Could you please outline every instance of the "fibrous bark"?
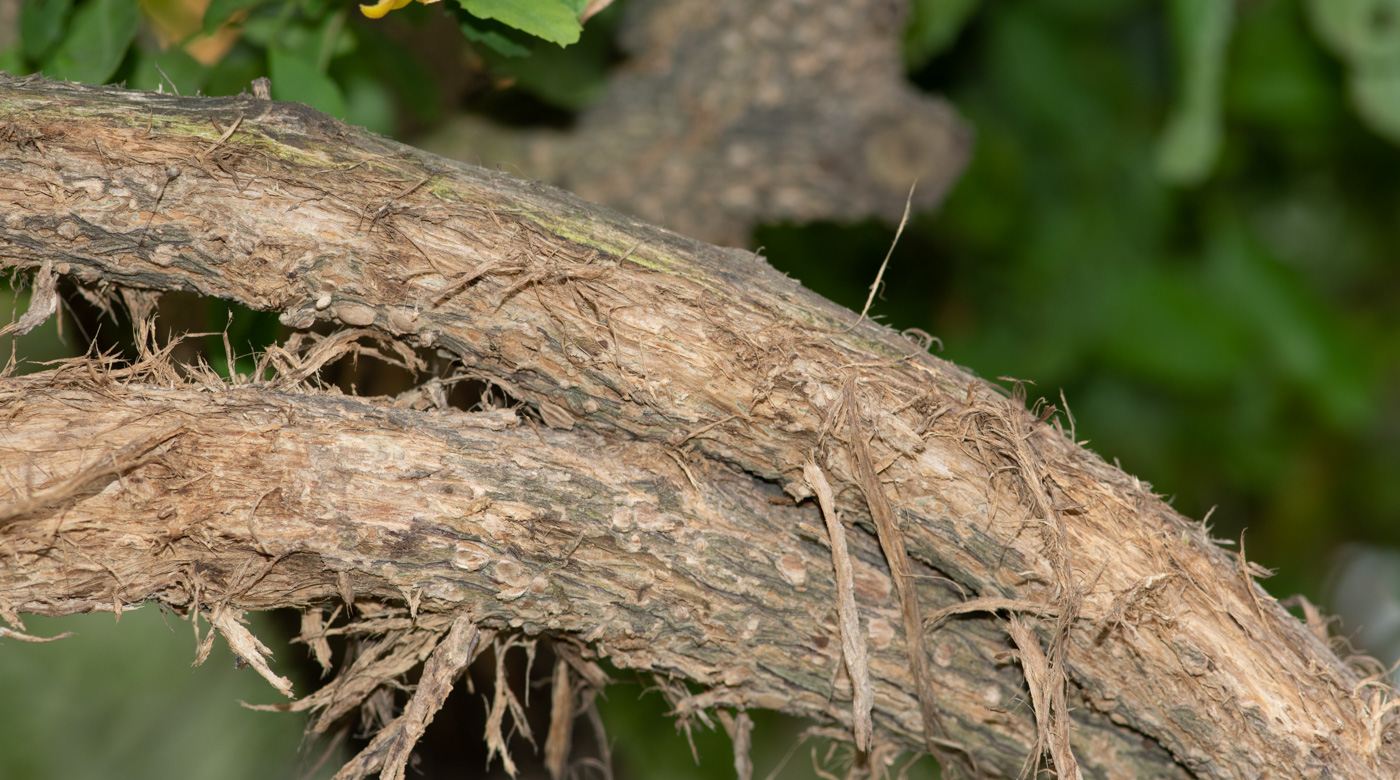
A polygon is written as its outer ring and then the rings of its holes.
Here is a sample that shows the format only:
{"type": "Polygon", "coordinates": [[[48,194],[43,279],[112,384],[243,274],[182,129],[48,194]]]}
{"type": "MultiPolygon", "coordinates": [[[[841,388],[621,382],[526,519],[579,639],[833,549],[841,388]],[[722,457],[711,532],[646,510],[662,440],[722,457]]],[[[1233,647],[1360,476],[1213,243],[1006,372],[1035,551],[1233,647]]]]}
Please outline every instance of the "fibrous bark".
{"type": "MultiPolygon", "coordinates": [[[[727,468],[781,485],[797,500],[812,494],[803,469],[814,461],[830,477],[838,514],[871,530],[872,490],[889,501],[915,568],[956,584],[957,595],[918,579],[933,690],[910,691],[907,659],[877,672],[882,640],[871,635],[878,739],[926,746],[917,699],[932,693],[946,726],[940,746],[991,776],[1015,775],[1032,746],[1045,748],[1061,773],[1093,776],[1117,776],[1123,766],[1100,758],[1145,736],[1175,759],[1159,776],[1393,777],[1399,767],[1390,688],[1347,665],[1253,582],[1254,567],[1215,546],[1203,525],[1183,519],[1144,486],[1080,447],[1057,424],[899,335],[809,293],[750,254],[703,245],[581,202],[565,193],[431,157],[295,106],[247,98],[206,100],[10,80],[0,82],[0,261],[23,268],[45,263],[89,286],[192,290],[283,313],[283,322],[301,328],[323,319],[444,352],[528,402],[559,432],[498,445],[538,465],[551,445],[577,459],[627,461],[622,445],[655,448],[638,462],[700,492],[715,491],[727,468]],[[1014,713],[972,709],[964,670],[1031,679],[1036,734],[1014,713]],[[987,654],[1008,611],[1009,668],[987,654]],[[857,437],[866,437],[877,485],[862,476],[857,437]],[[1108,742],[1085,719],[1111,722],[1108,742]]],[[[644,558],[609,574],[622,601],[645,648],[603,644],[601,653],[646,667],[664,635],[677,654],[662,667],[711,686],[693,705],[793,708],[828,719],[849,720],[843,708],[799,707],[803,691],[750,653],[765,624],[713,619],[689,583],[653,611],[637,601],[669,579],[693,583],[680,528],[705,529],[720,519],[700,516],[633,537],[605,524],[599,546],[633,544],[644,558]],[[712,647],[720,630],[737,644],[723,660],[676,662],[712,647]],[[712,669],[749,668],[731,680],[712,669]],[[663,541],[677,551],[644,557],[663,541]]],[[[507,606],[478,616],[490,627],[570,632],[594,644],[622,617],[590,614],[560,594],[575,559],[542,541],[587,528],[583,495],[570,492],[551,509],[503,515],[482,553],[482,587],[507,606]]],[[[474,514],[434,496],[432,512],[408,511],[408,532],[395,537],[374,523],[394,507],[345,512],[338,534],[362,558],[325,546],[306,556],[299,585],[295,554],[271,566],[261,581],[283,582],[285,604],[334,596],[324,571],[350,572],[354,590],[393,600],[426,564],[473,583],[442,560],[474,514]],[[412,524],[417,514],[454,529],[457,537],[412,524]]],[[[821,518],[762,507],[773,529],[742,545],[765,559],[727,589],[741,595],[766,578],[835,624],[836,597],[813,544],[821,518]],[[783,577],[785,555],[807,555],[808,592],[783,577]]],[[[886,609],[890,648],[905,646],[894,588],[859,591],[862,610],[886,609]]],[[[82,504],[32,510],[4,532],[20,545],[82,504]]],[[[229,560],[279,560],[249,532],[225,535],[229,560]]],[[[101,598],[24,598],[24,608],[50,613],[93,608],[101,598]]],[[[629,505],[617,483],[599,479],[603,507],[669,506],[658,496],[629,505]]],[[[306,505],[265,498],[289,526],[319,521],[306,505]]],[[[360,436],[387,459],[409,444],[385,444],[392,425],[378,423],[360,436]]],[[[417,604],[440,615],[462,607],[469,585],[417,604]]],[[[805,672],[829,683],[839,639],[827,628],[823,668],[805,672]]],[[[205,500],[229,513],[252,502],[241,494],[205,500]]],[[[819,639],[793,634],[780,641],[806,643],[791,659],[812,658],[819,639]]],[[[12,502],[47,487],[51,475],[17,487],[12,502]]],[[[405,506],[422,506],[411,480],[399,491],[405,506]]],[[[201,536],[208,520],[166,533],[201,536]]],[[[321,501],[353,488],[336,481],[321,501]]],[[[140,489],[169,497],[158,480],[140,489]]],[[[31,551],[19,572],[41,567],[31,551]]],[[[224,597],[241,593],[225,579],[224,597]]]]}
{"type": "MultiPolygon", "coordinates": [[[[719,704],[778,709],[826,721],[850,723],[850,686],[838,674],[840,651],[828,540],[815,506],[784,506],[779,490],[695,454],[673,461],[664,446],[619,435],[531,428],[514,413],[417,412],[341,396],[206,386],[173,388],[71,370],[0,381],[0,405],[10,411],[0,436],[0,462],[14,487],[85,472],[91,478],[6,530],[0,589],[7,614],[87,611],[157,599],[182,610],[223,600],[235,611],[313,605],[340,597],[342,573],[348,574],[355,600],[403,601],[416,594],[419,614],[465,613],[481,624],[577,641],[617,664],[678,676],[706,687],[680,711],[719,704]],[[93,466],[124,447],[132,454],[120,476],[93,466]]],[[[960,626],[954,651],[940,657],[941,698],[951,718],[966,719],[969,746],[997,777],[1024,760],[1036,733],[1028,711],[1016,705],[1023,682],[1015,666],[997,661],[1008,647],[994,620],[982,618],[960,626]]],[[[852,530],[848,534],[864,625],[870,626],[876,726],[883,740],[917,747],[920,728],[888,573],[872,537],[852,530]]],[[[1175,776],[1168,755],[1085,709],[1078,724],[1097,776],[1175,776]]],[[[958,590],[920,566],[920,595],[932,609],[961,602],[958,590]]]]}

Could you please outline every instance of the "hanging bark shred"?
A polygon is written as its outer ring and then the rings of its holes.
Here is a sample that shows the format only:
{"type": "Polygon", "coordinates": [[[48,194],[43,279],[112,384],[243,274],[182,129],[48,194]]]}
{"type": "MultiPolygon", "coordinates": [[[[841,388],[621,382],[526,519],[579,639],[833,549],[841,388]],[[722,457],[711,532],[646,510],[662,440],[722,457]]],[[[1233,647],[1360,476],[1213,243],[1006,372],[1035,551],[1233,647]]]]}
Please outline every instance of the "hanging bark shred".
{"type": "Polygon", "coordinates": [[[504,725],[504,718],[508,711],[515,727],[522,736],[533,744],[533,737],[522,706],[510,687],[505,666],[505,655],[513,647],[525,645],[514,640],[498,640],[494,643],[495,667],[494,694],[486,725],[485,734],[489,757],[499,756],[506,771],[511,777],[515,777],[518,770],[509,752],[504,725]]]}
{"type": "Polygon", "coordinates": [[[379,770],[382,780],[402,780],[413,748],[452,689],[453,683],[476,656],[483,634],[467,615],[457,617],[428,656],[417,688],[400,715],[382,727],[368,745],[342,767],[331,780],[360,780],[379,770]]]}
{"type": "Polygon", "coordinates": [[[301,610],[301,633],[297,633],[297,639],[306,643],[311,650],[311,657],[316,659],[316,665],[321,668],[321,677],[330,674],[330,643],[326,639],[325,612],[313,606],[301,610]]]}
{"type": "Polygon", "coordinates": [[[545,766],[552,780],[562,780],[567,769],[574,716],[575,695],[569,673],[570,664],[564,657],[558,657],[555,662],[555,667],[551,686],[551,700],[550,721],[545,742],[545,766]]]}
{"type": "Polygon", "coordinates": [[[458,616],[448,632],[426,661],[418,686],[403,712],[389,728],[380,732],[381,736],[393,729],[397,731],[389,743],[381,776],[382,780],[403,780],[411,751],[451,691],[455,680],[474,659],[481,634],[476,624],[467,616],[458,616]]]}
{"type": "Polygon", "coordinates": [[[276,689],[288,697],[294,697],[292,681],[273,672],[267,662],[267,656],[271,655],[271,651],[240,622],[241,614],[226,608],[216,608],[209,618],[211,625],[224,635],[231,649],[240,662],[251,666],[276,689]]]}
{"type": "Polygon", "coordinates": [[[848,423],[848,445],[853,452],[860,488],[868,504],[899,600],[905,633],[907,654],[922,718],[927,750],[945,764],[955,760],[959,763],[969,763],[974,774],[979,773],[969,752],[960,752],[965,758],[954,759],[941,746],[948,745],[947,733],[938,712],[937,700],[930,673],[918,598],[913,586],[909,560],[902,531],[897,522],[872,461],[864,429],[860,421],[860,410],[855,391],[855,378],[849,378],[844,387],[844,408],[848,423]]]}
{"type": "Polygon", "coordinates": [[[1027,764],[1022,773],[1023,777],[1038,777],[1041,757],[1048,750],[1054,763],[1057,777],[1067,780],[1081,780],[1082,775],[1069,743],[1069,720],[1054,713],[1053,699],[1056,682],[1050,664],[1041,648],[1040,642],[1028,624],[1017,615],[1013,613],[1009,619],[1008,633],[1017,647],[1031,697],[1037,723],[1037,751],[1027,758],[1027,764]]]}
{"type": "Polygon", "coordinates": [[[751,754],[753,722],[745,710],[739,710],[735,715],[727,711],[719,711],[718,716],[721,723],[731,740],[736,774],[738,780],[752,780],[754,767],[751,754]]]}
{"type": "Polygon", "coordinates": [[[852,719],[856,747],[863,752],[869,749],[872,732],[871,712],[873,707],[873,694],[867,658],[867,635],[861,628],[854,595],[854,575],[846,541],[846,530],[835,512],[831,487],[820,467],[810,461],[804,467],[804,476],[816,495],[825,521],[830,541],[833,566],[836,574],[837,604],[842,655],[853,688],[852,719]]]}
{"type": "Polygon", "coordinates": [[[28,310],[16,321],[0,329],[0,337],[12,334],[25,335],[46,321],[58,309],[57,278],[51,260],[46,260],[40,266],[35,276],[28,310]]]}

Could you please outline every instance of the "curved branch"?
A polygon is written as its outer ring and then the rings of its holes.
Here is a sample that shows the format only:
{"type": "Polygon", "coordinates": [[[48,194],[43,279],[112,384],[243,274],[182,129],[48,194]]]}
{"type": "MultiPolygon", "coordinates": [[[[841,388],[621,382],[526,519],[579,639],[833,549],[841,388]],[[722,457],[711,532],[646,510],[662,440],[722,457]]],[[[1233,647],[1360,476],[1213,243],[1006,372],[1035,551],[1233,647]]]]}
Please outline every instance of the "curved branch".
{"type": "MultiPolygon", "coordinates": [[[[1299,776],[1393,777],[1400,763],[1390,688],[1363,697],[1366,681],[1252,581],[1251,567],[1215,546],[1203,526],[1182,518],[1138,481],[1109,466],[997,389],[804,289],[751,254],[699,244],[543,187],[451,162],[363,133],[300,106],[249,99],[193,99],[29,81],[0,80],[0,102],[9,117],[0,129],[0,261],[31,267],[52,256],[57,270],[95,284],[193,290],[276,311],[294,327],[327,318],[444,350],[544,409],[555,423],[627,432],[649,442],[683,442],[805,497],[802,467],[814,457],[833,479],[838,511],[870,523],[855,462],[836,418],[842,385],[856,383],[856,408],[883,488],[901,518],[909,553],[979,597],[1051,605],[1057,622],[1021,634],[1046,645],[1048,718],[1066,717],[1065,678],[1087,706],[1154,739],[1199,777],[1299,776]]],[[[956,645],[962,624],[930,635],[934,684],[947,686],[936,661],[956,645]]],[[[949,724],[948,738],[971,744],[972,724],[949,724]]]]}
{"type": "MultiPolygon", "coordinates": [[[[416,412],[330,395],[103,383],[68,372],[0,380],[0,407],[14,410],[0,429],[0,473],[51,500],[8,524],[1,536],[7,564],[0,572],[0,606],[4,613],[70,614],[156,599],[178,609],[250,610],[310,605],[339,596],[345,574],[354,599],[413,602],[420,616],[464,614],[480,625],[578,641],[618,665],[681,677],[708,689],[680,706],[774,708],[851,727],[850,682],[836,674],[841,662],[831,555],[817,508],[776,504],[777,489],[702,458],[690,457],[689,475],[656,444],[582,431],[532,430],[511,413],[416,412]],[[163,435],[145,461],[55,497],[45,484],[65,485],[95,458],[163,435]]],[[[941,654],[941,701],[992,776],[1013,777],[1034,743],[1034,722],[1023,705],[1020,673],[995,659],[1009,648],[992,619],[960,624],[955,649],[941,654]]],[[[922,739],[887,568],[870,536],[849,532],[864,625],[871,626],[876,739],[917,751],[922,739]]],[[[1083,708],[1075,721],[1092,777],[1131,766],[1136,776],[1187,777],[1166,753],[1083,708]]],[[[917,582],[925,603],[942,606],[961,601],[957,590],[922,567],[917,582]]]]}

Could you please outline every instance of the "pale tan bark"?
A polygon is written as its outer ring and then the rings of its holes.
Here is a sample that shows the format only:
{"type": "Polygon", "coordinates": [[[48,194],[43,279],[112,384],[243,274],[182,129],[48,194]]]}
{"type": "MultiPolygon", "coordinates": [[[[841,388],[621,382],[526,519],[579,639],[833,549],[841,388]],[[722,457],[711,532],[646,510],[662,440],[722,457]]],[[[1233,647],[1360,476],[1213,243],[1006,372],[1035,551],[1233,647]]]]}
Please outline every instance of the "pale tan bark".
{"type": "MultiPolygon", "coordinates": [[[[465,613],[484,625],[577,642],[618,665],[683,677],[708,689],[681,709],[718,705],[772,708],[849,726],[851,685],[841,676],[834,575],[822,519],[815,505],[785,506],[778,490],[695,454],[672,461],[665,446],[621,436],[531,428],[514,413],[421,412],[332,395],[204,387],[167,388],[70,371],[0,381],[0,467],[14,495],[77,474],[69,490],[5,528],[0,591],[6,613],[64,614],[157,600],[182,610],[224,602],[236,611],[311,605],[340,597],[344,572],[357,601],[416,602],[420,615],[465,613]],[[119,476],[105,466],[112,452],[127,452],[119,476]]],[[[973,726],[965,735],[992,776],[1013,776],[1035,741],[1030,713],[1016,704],[1023,680],[1014,666],[995,661],[1008,647],[994,619],[980,618],[959,627],[958,647],[940,666],[941,700],[950,715],[973,726]]],[[[871,536],[848,532],[863,623],[871,628],[876,725],[880,740],[917,748],[921,734],[888,571],[871,536]]],[[[1098,777],[1181,776],[1165,753],[1085,708],[1076,724],[1098,777]]],[[[957,590],[920,567],[920,595],[932,608],[960,602],[957,590]]]]}
{"type": "MultiPolygon", "coordinates": [[[[1015,635],[1029,659],[1031,637],[1045,645],[1035,708],[1050,748],[1066,731],[1064,718],[1087,709],[1158,743],[1195,777],[1394,777],[1400,768],[1388,687],[1364,679],[1252,582],[1252,570],[1150,492],[984,382],[801,288],[748,253],[708,247],[581,202],[561,192],[438,159],[345,126],[301,107],[247,99],[198,100],[9,79],[0,83],[0,262],[27,268],[52,257],[59,271],[94,285],[193,290],[283,312],[284,322],[300,327],[325,318],[442,350],[540,408],[554,424],[575,424],[559,446],[578,449],[583,437],[624,433],[699,462],[715,458],[806,497],[802,467],[814,458],[833,480],[838,511],[868,526],[869,513],[846,431],[863,431],[914,560],[954,582],[979,608],[1053,617],[1015,635]],[[854,382],[854,402],[840,403],[845,384],[854,382]]],[[[958,670],[981,662],[989,677],[1004,673],[966,637],[988,623],[956,617],[927,634],[932,675],[950,742],[966,745],[985,771],[1014,775],[1020,760],[1004,761],[984,732],[1017,727],[960,707],[958,670]]],[[[877,738],[920,731],[918,708],[905,693],[905,705],[876,720],[877,738]]],[[[741,706],[779,705],[738,684],[715,686],[707,703],[741,706]]],[[[1111,776],[1114,769],[1094,770],[1096,749],[1080,726],[1076,754],[1085,774],[1111,776]]],[[[353,565],[358,588],[389,587],[391,569],[353,565]]],[[[756,540],[769,563],[782,559],[788,537],[756,540]]],[[[867,593],[861,607],[897,607],[889,594],[867,593]]],[[[711,625],[690,612],[688,631],[711,625]]],[[[939,606],[925,585],[926,615],[939,606]]],[[[628,661],[628,649],[608,647],[609,654],[628,661]]]]}

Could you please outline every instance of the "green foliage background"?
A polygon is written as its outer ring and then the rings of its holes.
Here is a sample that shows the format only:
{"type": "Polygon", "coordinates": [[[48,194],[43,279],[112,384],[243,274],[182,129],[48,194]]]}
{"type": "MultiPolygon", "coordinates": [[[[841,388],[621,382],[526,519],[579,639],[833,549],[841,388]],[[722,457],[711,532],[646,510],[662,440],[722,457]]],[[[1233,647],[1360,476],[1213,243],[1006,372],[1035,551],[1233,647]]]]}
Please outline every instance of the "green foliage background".
{"type": "MultiPolygon", "coordinates": [[[[978,132],[974,161],[940,213],[915,216],[895,251],[875,312],[896,328],[918,327],[942,338],[943,356],[989,377],[1017,377],[1058,406],[1067,398],[1080,440],[1165,493],[1190,517],[1211,516],[1219,537],[1244,540],[1250,557],[1280,572],[1264,585],[1280,597],[1297,591],[1322,601],[1330,552],[1346,541],[1400,547],[1400,149],[1400,3],[1383,0],[1039,0],[1032,2],[916,0],[904,53],[915,83],[948,96],[978,132]]],[[[213,0],[203,32],[237,12],[242,35],[217,65],[203,66],[178,48],[162,49],[145,20],[176,0],[69,0],[25,0],[19,39],[0,52],[0,69],[203,94],[237,94],[258,76],[271,75],[275,98],[304,101],[352,122],[408,140],[461,108],[436,87],[472,69],[508,89],[467,91],[469,111],[523,105],[546,117],[588,105],[602,90],[617,6],[586,26],[579,44],[560,49],[568,31],[524,36],[503,7],[566,6],[576,19],[583,3],[546,0],[405,8],[374,24],[330,0],[213,0]],[[435,57],[406,43],[405,29],[446,23],[461,29],[456,54],[435,57]]],[[[762,226],[754,240],[772,262],[827,296],[857,309],[893,236],[893,226],[873,223],[762,226]]],[[[610,699],[623,762],[658,762],[657,696],[645,711],[617,704],[610,699]]],[[[267,343],[277,328],[242,313],[243,342],[267,343]]],[[[20,356],[58,355],[56,336],[22,339],[20,356]]],[[[714,777],[731,772],[725,746],[709,746],[705,766],[714,777]]],[[[0,674],[17,663],[13,643],[2,642],[0,674]]],[[[763,722],[758,735],[784,735],[791,727],[763,722]]],[[[135,667],[114,657],[108,668],[133,677],[135,667]]],[[[75,776],[51,766],[22,776],[75,776]]],[[[54,696],[54,684],[46,679],[31,695],[54,696]]],[[[19,747],[0,744],[1,764],[19,747]]]]}

